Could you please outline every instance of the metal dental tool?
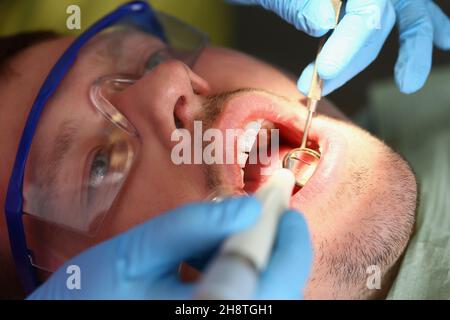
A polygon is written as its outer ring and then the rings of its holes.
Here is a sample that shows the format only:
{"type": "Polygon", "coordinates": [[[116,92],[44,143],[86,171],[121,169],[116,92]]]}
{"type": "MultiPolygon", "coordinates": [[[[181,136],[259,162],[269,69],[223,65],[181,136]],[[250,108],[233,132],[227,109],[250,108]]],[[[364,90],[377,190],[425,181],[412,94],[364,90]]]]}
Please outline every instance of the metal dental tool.
{"type": "MultiPolygon", "coordinates": [[[[312,175],[314,172],[320,160],[321,154],[317,151],[307,147],[307,143],[312,120],[318,104],[322,96],[323,80],[318,76],[317,67],[317,58],[319,55],[325,42],[325,38],[322,38],[319,44],[319,47],[314,66],[311,84],[307,99],[307,105],[308,113],[304,129],[300,147],[294,149],[287,153],[283,160],[283,167],[289,169],[294,173],[296,180],[296,185],[299,187],[303,187],[312,175]]],[[[331,0],[333,4],[336,14],[336,26],[338,22],[342,5],[342,0],[331,0]]]]}

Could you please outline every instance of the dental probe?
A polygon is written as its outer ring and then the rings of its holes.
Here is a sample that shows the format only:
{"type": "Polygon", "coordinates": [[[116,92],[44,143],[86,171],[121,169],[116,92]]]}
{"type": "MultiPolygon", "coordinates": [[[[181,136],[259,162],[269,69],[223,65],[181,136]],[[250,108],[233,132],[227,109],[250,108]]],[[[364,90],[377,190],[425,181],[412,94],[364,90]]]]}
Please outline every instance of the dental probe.
{"type": "MultiPolygon", "coordinates": [[[[325,43],[325,41],[323,37],[320,42],[314,65],[311,84],[310,89],[308,93],[307,100],[307,105],[308,113],[304,128],[303,134],[300,147],[302,149],[306,148],[306,146],[313,117],[313,116],[316,111],[318,102],[320,101],[322,96],[323,80],[319,76],[317,70],[317,63],[318,57],[325,43]]],[[[335,10],[336,16],[336,26],[339,20],[340,12],[342,5],[342,0],[331,0],[335,10]]]]}
{"type": "Polygon", "coordinates": [[[254,195],[262,202],[262,215],[255,225],[246,230],[231,236],[227,239],[219,250],[219,253],[209,265],[203,275],[195,295],[196,299],[220,300],[225,299],[251,299],[255,293],[260,274],[265,268],[270,257],[276,234],[278,223],[282,213],[288,208],[295,181],[293,173],[287,169],[278,169],[254,195]]]}
{"type": "MultiPolygon", "coordinates": [[[[323,80],[318,76],[317,67],[317,60],[325,42],[325,38],[322,38],[319,44],[319,47],[313,71],[311,84],[307,98],[307,108],[308,112],[301,141],[300,147],[293,149],[284,156],[282,164],[284,168],[291,170],[295,174],[296,184],[299,187],[303,187],[312,176],[316,169],[320,160],[321,156],[320,152],[307,147],[307,143],[314,114],[316,111],[318,103],[322,96],[323,80]]],[[[337,25],[339,18],[342,5],[342,1],[338,0],[331,0],[336,13],[335,20],[337,25]]]]}

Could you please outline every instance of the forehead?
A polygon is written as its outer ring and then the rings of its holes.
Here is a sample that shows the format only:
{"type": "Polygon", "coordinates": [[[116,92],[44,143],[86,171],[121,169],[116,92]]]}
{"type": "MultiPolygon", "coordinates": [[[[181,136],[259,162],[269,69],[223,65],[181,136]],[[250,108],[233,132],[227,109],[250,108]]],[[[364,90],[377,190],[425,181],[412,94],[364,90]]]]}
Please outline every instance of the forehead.
{"type": "Polygon", "coordinates": [[[10,135],[16,130],[12,130],[13,127],[22,130],[25,119],[38,92],[45,78],[57,59],[72,41],[72,37],[62,37],[56,39],[48,40],[26,49],[8,62],[7,68],[7,72],[4,76],[6,79],[0,87],[0,95],[1,99],[4,103],[0,109],[1,118],[1,122],[0,130],[7,129],[10,135]],[[7,123],[3,121],[6,117],[9,121],[7,123]]]}

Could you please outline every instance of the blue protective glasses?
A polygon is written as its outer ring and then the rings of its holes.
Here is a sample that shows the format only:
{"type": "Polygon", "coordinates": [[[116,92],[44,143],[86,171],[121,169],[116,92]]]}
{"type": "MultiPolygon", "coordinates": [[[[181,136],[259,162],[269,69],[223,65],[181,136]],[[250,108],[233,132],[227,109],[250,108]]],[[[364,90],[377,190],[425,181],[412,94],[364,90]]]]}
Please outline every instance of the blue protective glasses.
{"type": "MultiPolygon", "coordinates": [[[[179,59],[189,65],[193,64],[207,42],[206,35],[195,29],[167,15],[152,10],[148,3],[140,1],[134,1],[121,6],[98,21],[78,37],[74,41],[58,60],[45,80],[29,113],[20,141],[6,197],[5,211],[11,250],[22,285],[27,294],[32,292],[39,284],[36,270],[36,266],[33,262],[33,253],[27,244],[23,219],[24,211],[24,179],[30,152],[42,114],[48,103],[76,61],[80,51],[94,37],[109,28],[121,25],[131,26],[141,32],[151,34],[172,49],[164,52],[170,52],[172,58],[179,59]]],[[[103,216],[116,196],[131,164],[131,159],[136,151],[133,141],[139,133],[134,133],[133,126],[107,101],[107,90],[103,90],[104,86],[108,88],[125,87],[135,82],[139,77],[119,76],[106,76],[97,80],[91,88],[91,100],[100,113],[111,122],[107,130],[114,140],[111,144],[116,156],[113,162],[120,164],[109,184],[109,190],[114,189],[114,192],[109,191],[108,196],[99,196],[102,200],[94,206],[94,212],[103,216]]],[[[83,231],[86,224],[76,224],[72,222],[64,226],[83,231]]],[[[91,187],[96,187],[99,183],[94,179],[91,187]]],[[[73,204],[69,203],[66,207],[74,208],[73,204]]],[[[98,216],[94,216],[92,220],[99,221],[98,216]]],[[[66,213],[65,209],[58,211],[66,213]]],[[[55,222],[64,225],[59,220],[55,222]]]]}

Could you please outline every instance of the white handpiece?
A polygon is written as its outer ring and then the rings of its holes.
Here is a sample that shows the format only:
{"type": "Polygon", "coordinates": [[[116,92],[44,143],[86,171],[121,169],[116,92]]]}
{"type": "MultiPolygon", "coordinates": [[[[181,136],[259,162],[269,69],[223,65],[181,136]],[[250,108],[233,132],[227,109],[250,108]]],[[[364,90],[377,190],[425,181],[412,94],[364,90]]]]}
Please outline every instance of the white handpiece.
{"type": "Polygon", "coordinates": [[[262,215],[255,225],[244,231],[236,234],[227,239],[221,248],[218,255],[207,268],[197,289],[196,295],[197,299],[251,299],[256,288],[260,272],[264,270],[270,257],[275,238],[280,216],[289,207],[290,197],[295,184],[295,177],[289,169],[278,169],[258,191],[254,194],[262,203],[262,215]]]}
{"type": "Polygon", "coordinates": [[[281,169],[274,172],[274,173],[263,186],[258,189],[255,195],[262,203],[262,213],[260,219],[255,225],[250,228],[227,239],[222,249],[222,253],[237,254],[242,255],[251,261],[259,271],[263,270],[269,258],[276,233],[280,216],[289,206],[290,199],[295,182],[295,178],[292,172],[287,169],[281,169]]]}

